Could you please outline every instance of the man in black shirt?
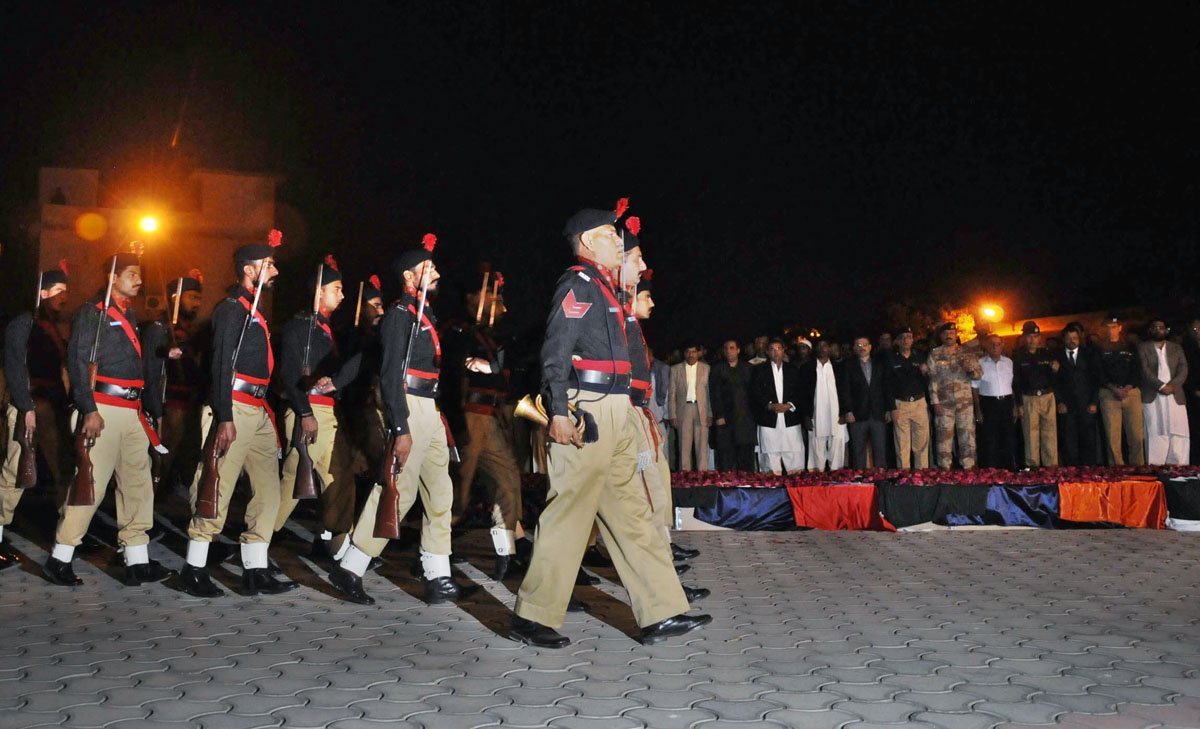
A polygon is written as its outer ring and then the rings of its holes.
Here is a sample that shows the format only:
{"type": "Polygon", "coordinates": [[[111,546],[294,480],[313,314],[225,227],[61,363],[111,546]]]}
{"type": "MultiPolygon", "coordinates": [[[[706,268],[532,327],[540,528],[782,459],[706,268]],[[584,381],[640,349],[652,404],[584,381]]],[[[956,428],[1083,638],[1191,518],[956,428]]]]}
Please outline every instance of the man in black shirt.
{"type": "Polygon", "coordinates": [[[1058,465],[1057,416],[1054,381],[1060,367],[1059,363],[1046,348],[1041,347],[1041,332],[1036,322],[1028,321],[1023,325],[1023,345],[1013,355],[1014,373],[1013,389],[1019,400],[1018,413],[1022,420],[1022,431],[1024,443],[1025,465],[1029,467],[1053,467],[1058,465]]]}
{"type": "Polygon", "coordinates": [[[928,386],[928,370],[924,355],[913,350],[914,334],[911,327],[904,327],[895,337],[895,351],[884,355],[883,364],[886,373],[884,378],[885,401],[892,406],[891,414],[898,467],[904,469],[911,467],[917,469],[929,468],[929,410],[926,400],[926,393],[928,386]]]}
{"type": "Polygon", "coordinates": [[[1145,453],[1138,356],[1135,348],[1126,341],[1123,324],[1119,316],[1111,313],[1104,322],[1105,334],[1098,347],[1099,371],[1099,409],[1105,435],[1105,448],[1109,465],[1122,465],[1126,463],[1122,448],[1122,433],[1128,448],[1128,464],[1142,466],[1145,462],[1145,453]]]}

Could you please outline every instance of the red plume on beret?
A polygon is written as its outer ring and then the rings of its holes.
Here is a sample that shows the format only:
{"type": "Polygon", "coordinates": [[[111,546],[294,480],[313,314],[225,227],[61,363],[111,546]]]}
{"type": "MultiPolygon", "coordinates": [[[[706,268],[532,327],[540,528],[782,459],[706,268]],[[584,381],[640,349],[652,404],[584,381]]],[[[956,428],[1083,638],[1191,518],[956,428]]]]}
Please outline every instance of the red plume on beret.
{"type": "Polygon", "coordinates": [[[423,237],[422,244],[426,251],[433,252],[434,249],[437,243],[437,236],[431,233],[428,233],[423,237]]]}
{"type": "Polygon", "coordinates": [[[277,229],[272,229],[268,235],[268,245],[273,248],[281,246],[283,233],[277,229]]]}
{"type": "Polygon", "coordinates": [[[502,273],[498,271],[495,275],[495,284],[497,288],[501,288],[505,285],[505,281],[502,273]]]}
{"type": "Polygon", "coordinates": [[[648,269],[641,272],[640,276],[641,280],[645,281],[649,281],[653,279],[653,269],[648,269]]]}
{"type": "Polygon", "coordinates": [[[141,241],[135,240],[129,242],[129,252],[139,257],[144,254],[144,243],[141,241]]]}
{"type": "Polygon", "coordinates": [[[629,206],[629,197],[624,197],[619,199],[618,198],[614,212],[616,217],[619,218],[626,212],[629,206]]]}
{"type": "Polygon", "coordinates": [[[381,282],[378,275],[371,275],[368,280],[371,285],[377,290],[382,291],[381,282]]]}
{"type": "Polygon", "coordinates": [[[636,236],[640,234],[640,218],[636,216],[631,216],[625,220],[625,228],[631,233],[636,236]]]}
{"type": "Polygon", "coordinates": [[[69,277],[69,271],[67,259],[63,258],[58,262],[58,267],[63,273],[65,275],[69,277]]]}
{"type": "Polygon", "coordinates": [[[323,260],[324,266],[334,271],[339,271],[338,265],[335,259],[332,254],[327,254],[323,260]]]}
{"type": "Polygon", "coordinates": [[[195,280],[203,286],[204,280],[203,275],[200,269],[196,268],[191,268],[186,276],[195,280]]]}

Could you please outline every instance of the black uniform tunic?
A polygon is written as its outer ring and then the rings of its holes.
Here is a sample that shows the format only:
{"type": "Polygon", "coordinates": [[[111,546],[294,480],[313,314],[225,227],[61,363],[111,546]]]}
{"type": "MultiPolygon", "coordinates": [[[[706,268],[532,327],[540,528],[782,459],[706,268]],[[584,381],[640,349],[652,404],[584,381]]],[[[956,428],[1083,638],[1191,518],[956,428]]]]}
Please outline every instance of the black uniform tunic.
{"type": "Polygon", "coordinates": [[[404,367],[411,332],[417,317],[418,304],[416,295],[410,291],[389,307],[381,323],[381,333],[383,353],[380,378],[387,427],[393,435],[409,434],[408,416],[409,412],[405,393],[410,390],[412,395],[432,397],[436,392],[442,346],[436,328],[436,320],[428,306],[422,313],[422,320],[414,339],[406,373],[404,367]],[[410,381],[406,389],[406,374],[410,381]]]}
{"type": "Polygon", "coordinates": [[[298,315],[284,326],[279,339],[279,366],[276,373],[276,380],[290,408],[299,416],[304,417],[312,414],[308,393],[312,383],[323,377],[330,377],[336,389],[325,397],[335,398],[357,377],[362,355],[358,352],[344,362],[332,334],[328,319],[319,312],[314,320],[311,314],[298,315]],[[305,347],[309,348],[310,383],[305,383],[303,373],[305,347]]]}
{"type": "Polygon", "coordinates": [[[119,302],[115,294],[102,324],[101,320],[104,292],[86,301],[75,315],[71,335],[68,344],[67,365],[71,383],[73,400],[79,413],[83,415],[97,411],[93,393],[89,385],[89,362],[99,323],[100,335],[96,356],[98,377],[143,384],[143,370],[141,345],[136,332],[136,315],[129,302],[119,302]]]}
{"type": "Polygon", "coordinates": [[[32,313],[26,312],[13,319],[5,329],[4,367],[11,401],[15,408],[22,413],[34,410],[33,396],[43,397],[60,407],[66,407],[66,391],[61,375],[67,344],[49,319],[39,317],[35,324],[32,313]]]}
{"type": "Polygon", "coordinates": [[[253,324],[247,321],[255,293],[235,284],[228,292],[228,296],[215,307],[212,316],[213,338],[212,380],[210,392],[210,402],[217,422],[233,422],[232,387],[234,372],[264,383],[269,381],[274,365],[274,356],[271,348],[269,328],[260,311],[256,311],[253,324]],[[233,356],[244,326],[246,330],[235,367],[233,356]]]}

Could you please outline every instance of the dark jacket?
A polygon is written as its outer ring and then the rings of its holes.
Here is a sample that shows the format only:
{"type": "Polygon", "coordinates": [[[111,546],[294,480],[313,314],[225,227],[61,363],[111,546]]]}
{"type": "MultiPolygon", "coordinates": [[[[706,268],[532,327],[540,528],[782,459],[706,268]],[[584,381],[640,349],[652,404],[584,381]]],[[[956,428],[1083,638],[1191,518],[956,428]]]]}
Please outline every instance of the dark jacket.
{"type": "MultiPolygon", "coordinates": [[[[783,397],[781,401],[777,396],[771,362],[769,360],[754,367],[752,371],[749,402],[754,419],[758,426],[774,428],[777,422],[776,413],[768,408],[769,405],[782,402],[794,404],[794,409],[785,413],[785,425],[789,427],[800,425],[805,414],[801,373],[788,363],[782,363],[783,383],[783,397]]],[[[811,411],[811,397],[808,407],[811,411]]]]}
{"type": "Polygon", "coordinates": [[[735,368],[723,361],[712,367],[709,380],[710,400],[715,427],[717,419],[726,419],[726,426],[733,429],[734,442],[741,444],[753,444],[756,438],[756,419],[751,411],[750,398],[750,389],[753,367],[743,361],[735,368]]]}
{"type": "Polygon", "coordinates": [[[838,393],[840,414],[852,413],[857,421],[875,420],[882,421],[885,413],[891,409],[885,398],[885,367],[881,359],[876,357],[871,359],[872,371],[871,381],[867,382],[858,357],[852,357],[843,362],[841,369],[837,374],[838,393]]]}
{"type": "Polygon", "coordinates": [[[1058,405],[1066,405],[1068,413],[1078,413],[1086,410],[1089,406],[1098,404],[1099,389],[1101,376],[1097,353],[1092,348],[1081,346],[1077,351],[1077,364],[1071,364],[1066,350],[1058,353],[1059,368],[1055,385],[1056,401],[1058,405]]]}

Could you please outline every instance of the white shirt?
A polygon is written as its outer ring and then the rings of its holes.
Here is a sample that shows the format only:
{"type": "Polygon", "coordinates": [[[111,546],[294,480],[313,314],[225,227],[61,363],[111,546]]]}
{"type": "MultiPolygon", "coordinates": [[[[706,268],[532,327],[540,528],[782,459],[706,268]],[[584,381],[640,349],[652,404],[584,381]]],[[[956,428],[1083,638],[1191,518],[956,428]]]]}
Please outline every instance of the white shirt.
{"type": "Polygon", "coordinates": [[[1072,365],[1077,365],[1077,356],[1078,348],[1075,349],[1067,349],[1066,351],[1068,358],[1072,365]]]}
{"type": "Polygon", "coordinates": [[[980,359],[982,374],[981,379],[972,381],[972,386],[979,390],[979,395],[987,397],[996,397],[1009,396],[1013,394],[1013,363],[1011,359],[1002,355],[998,361],[986,356],[980,359]]]}
{"type": "MultiPolygon", "coordinates": [[[[784,398],[783,374],[782,365],[777,365],[771,361],[771,367],[776,395],[776,401],[781,404],[789,404],[792,411],[795,411],[795,406],[790,403],[785,403],[784,398]]],[[[776,423],[775,428],[786,428],[786,419],[784,413],[777,413],[776,423]]]]}
{"type": "Polygon", "coordinates": [[[697,402],[696,385],[698,363],[694,364],[689,364],[685,363],[685,370],[687,387],[686,388],[686,396],[685,400],[688,402],[697,402]]]}

